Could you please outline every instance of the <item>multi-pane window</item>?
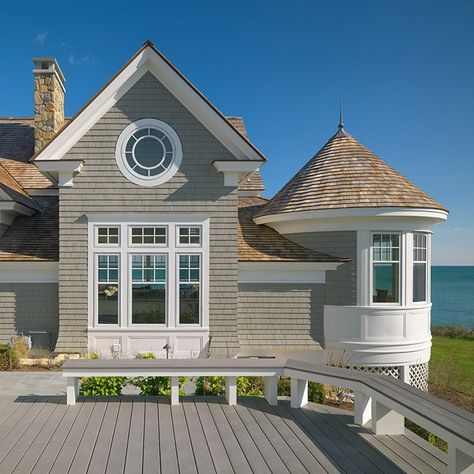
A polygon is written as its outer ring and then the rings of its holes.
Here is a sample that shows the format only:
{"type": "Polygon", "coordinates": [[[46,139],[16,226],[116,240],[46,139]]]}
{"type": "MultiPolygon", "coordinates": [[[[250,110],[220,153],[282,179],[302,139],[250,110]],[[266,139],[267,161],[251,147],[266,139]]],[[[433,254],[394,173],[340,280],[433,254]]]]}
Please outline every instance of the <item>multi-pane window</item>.
{"type": "Polygon", "coordinates": [[[115,226],[102,226],[97,228],[97,245],[119,245],[119,228],[115,226]]]}
{"type": "Polygon", "coordinates": [[[166,255],[160,254],[153,255],[132,255],[131,274],[131,300],[132,324],[165,324],[166,320],[166,302],[167,260],[166,255]]]}
{"type": "Polygon", "coordinates": [[[372,235],[372,301],[375,303],[398,303],[400,300],[400,235],[389,233],[378,233],[372,235]]]}
{"type": "Polygon", "coordinates": [[[201,256],[197,254],[195,255],[179,255],[179,303],[179,324],[199,324],[200,320],[200,298],[201,264],[201,256]]]}
{"type": "Polygon", "coordinates": [[[118,324],[119,306],[119,255],[106,254],[108,255],[98,255],[97,260],[97,283],[98,305],[98,324],[118,324]]]}
{"type": "Polygon", "coordinates": [[[179,226],[179,232],[178,236],[180,245],[200,245],[201,241],[201,226],[179,226]]]}
{"type": "Polygon", "coordinates": [[[131,228],[131,245],[149,245],[166,244],[167,240],[167,228],[164,226],[158,226],[136,227],[135,226],[131,228]]]}
{"type": "Polygon", "coordinates": [[[422,302],[426,301],[427,275],[427,234],[415,233],[413,236],[413,302],[422,302]]]}

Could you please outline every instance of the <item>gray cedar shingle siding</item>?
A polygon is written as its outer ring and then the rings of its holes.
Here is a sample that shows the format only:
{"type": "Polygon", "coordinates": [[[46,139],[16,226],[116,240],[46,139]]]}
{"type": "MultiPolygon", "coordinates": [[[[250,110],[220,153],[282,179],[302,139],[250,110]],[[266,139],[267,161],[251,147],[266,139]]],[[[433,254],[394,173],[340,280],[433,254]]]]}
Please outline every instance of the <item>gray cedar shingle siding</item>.
{"type": "Polygon", "coordinates": [[[258,284],[240,283],[239,288],[238,313],[238,330],[241,350],[245,352],[258,351],[258,352],[316,350],[322,346],[323,336],[323,318],[324,284],[258,284]]]}
{"type": "Polygon", "coordinates": [[[8,342],[10,338],[18,332],[27,334],[31,331],[47,331],[50,336],[50,340],[53,345],[56,340],[58,332],[58,283],[0,283],[0,343],[8,342]]]}
{"type": "Polygon", "coordinates": [[[351,262],[341,265],[337,270],[326,272],[326,293],[325,304],[330,305],[353,305],[357,304],[357,231],[337,231],[333,232],[303,233],[286,234],[285,237],[303,246],[326,253],[340,257],[352,258],[351,262]]]}
{"type": "Polygon", "coordinates": [[[83,172],[74,178],[74,187],[60,189],[60,243],[59,292],[60,331],[56,350],[60,352],[87,351],[87,341],[87,213],[199,213],[210,215],[210,334],[213,338],[211,349],[213,353],[230,354],[238,352],[236,319],[237,309],[237,190],[223,185],[223,176],[216,172],[212,164],[213,160],[233,160],[234,158],[221,143],[164,88],[151,74],[147,72],[91,129],[67,154],[65,159],[84,159],[83,172]],[[180,169],[172,179],[160,186],[149,188],[133,184],[120,173],[115,161],[115,147],[118,136],[129,123],[147,117],[157,118],[171,125],[179,134],[183,147],[183,159],[180,169]]]}

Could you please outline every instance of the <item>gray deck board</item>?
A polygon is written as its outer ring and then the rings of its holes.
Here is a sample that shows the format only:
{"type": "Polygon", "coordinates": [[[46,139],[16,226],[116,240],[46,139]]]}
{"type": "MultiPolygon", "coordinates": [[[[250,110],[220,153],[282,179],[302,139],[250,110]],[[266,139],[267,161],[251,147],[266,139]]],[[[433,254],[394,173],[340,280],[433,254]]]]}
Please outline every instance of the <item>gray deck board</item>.
{"type": "Polygon", "coordinates": [[[216,472],[255,473],[340,472],[353,473],[446,472],[446,455],[411,433],[397,436],[376,436],[366,429],[354,425],[351,413],[328,406],[312,404],[300,410],[291,409],[288,400],[280,400],[278,406],[272,407],[262,398],[239,398],[237,406],[228,406],[222,397],[184,397],[180,406],[171,406],[167,397],[154,397],[80,398],[75,406],[66,406],[62,397],[19,397],[11,402],[0,398],[0,473],[34,474],[55,473],[173,473],[212,473],[216,472]]]}

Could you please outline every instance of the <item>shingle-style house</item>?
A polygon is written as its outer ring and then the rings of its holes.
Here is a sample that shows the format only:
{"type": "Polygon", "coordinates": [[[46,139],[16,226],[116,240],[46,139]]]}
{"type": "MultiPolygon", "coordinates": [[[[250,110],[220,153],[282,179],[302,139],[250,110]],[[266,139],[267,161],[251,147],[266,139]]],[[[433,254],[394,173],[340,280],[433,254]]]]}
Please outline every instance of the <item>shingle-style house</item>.
{"type": "Polygon", "coordinates": [[[2,118],[0,122],[0,339],[4,343],[17,332],[32,335],[33,343],[46,338],[56,353],[97,351],[112,356],[132,357],[135,353],[152,351],[163,357],[167,343],[173,357],[278,355],[282,353],[391,374],[423,386],[430,353],[430,245],[432,226],[447,219],[447,210],[412,184],[346,132],[342,125],[323,147],[271,200],[262,197],[264,186],[259,170],[267,160],[248,138],[242,118],[224,116],[148,41],[130,60],[71,120],[64,119],[64,76],[54,58],[34,59],[34,118],[2,118]]]}

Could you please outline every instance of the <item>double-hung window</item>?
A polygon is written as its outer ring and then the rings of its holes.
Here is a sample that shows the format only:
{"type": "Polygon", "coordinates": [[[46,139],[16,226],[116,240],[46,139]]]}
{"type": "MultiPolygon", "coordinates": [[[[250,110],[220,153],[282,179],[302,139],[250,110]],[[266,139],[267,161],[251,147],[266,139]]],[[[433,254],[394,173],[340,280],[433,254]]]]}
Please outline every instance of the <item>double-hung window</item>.
{"type": "Polygon", "coordinates": [[[427,299],[427,273],[428,269],[427,250],[427,234],[415,233],[413,236],[413,302],[425,302],[427,299]]]}
{"type": "Polygon", "coordinates": [[[198,254],[179,254],[179,299],[178,303],[179,309],[179,324],[200,324],[201,292],[201,256],[198,254]]]}
{"type": "Polygon", "coordinates": [[[392,233],[374,233],[372,236],[372,303],[400,303],[400,234],[392,233]]]}

